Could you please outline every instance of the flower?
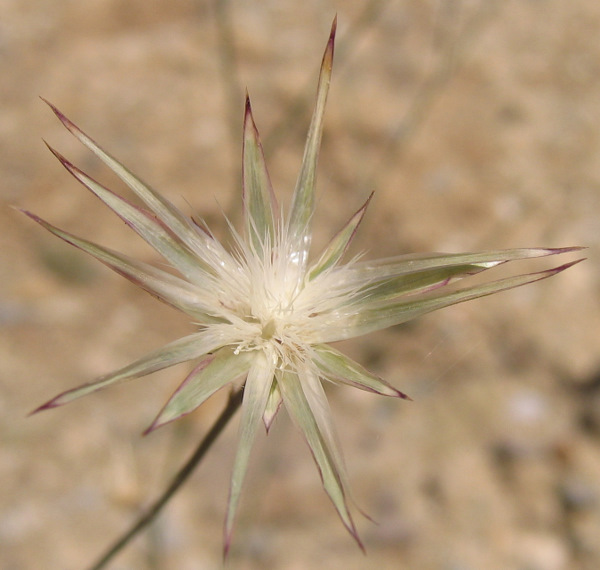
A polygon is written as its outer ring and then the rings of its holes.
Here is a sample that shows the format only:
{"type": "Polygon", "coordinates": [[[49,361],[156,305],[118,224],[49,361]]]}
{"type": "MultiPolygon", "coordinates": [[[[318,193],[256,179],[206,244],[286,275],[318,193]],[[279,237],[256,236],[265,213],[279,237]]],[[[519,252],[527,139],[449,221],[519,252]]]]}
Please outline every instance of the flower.
{"type": "Polygon", "coordinates": [[[359,256],[342,263],[342,259],[364,215],[371,197],[356,211],[315,260],[309,261],[317,163],[332,65],[336,24],[335,19],[321,65],[316,102],[300,171],[288,216],[283,215],[272,188],[250,103],[246,97],[243,137],[243,233],[231,228],[235,246],[226,250],[203,223],[186,217],[172,203],[145,184],[86,135],[55,107],[48,103],[65,127],[128,185],[145,207],[134,205],[92,179],[56,151],[50,149],[67,170],[165,258],[180,277],[65,232],[29,212],[25,213],[53,234],[89,254],[162,301],[189,315],[198,331],[174,341],[127,366],[82,386],[63,392],[35,411],[56,407],[109,386],[191,360],[196,365],[165,405],[147,431],[189,414],[224,385],[243,379],[244,385],[239,444],[234,462],[225,527],[225,549],[230,543],[234,519],[253,441],[262,421],[268,431],[282,403],[303,434],[314,457],[326,491],[349,532],[360,543],[348,505],[348,486],[341,453],[337,443],[322,380],[348,385],[387,396],[409,399],[406,395],[333,348],[328,344],[376,331],[453,304],[481,297],[550,277],[576,263],[569,263],[544,271],[505,278],[460,289],[447,288],[450,283],[510,261],[570,252],[580,248],[542,249],[517,249],[477,253],[405,255],[371,262],[359,256]]]}

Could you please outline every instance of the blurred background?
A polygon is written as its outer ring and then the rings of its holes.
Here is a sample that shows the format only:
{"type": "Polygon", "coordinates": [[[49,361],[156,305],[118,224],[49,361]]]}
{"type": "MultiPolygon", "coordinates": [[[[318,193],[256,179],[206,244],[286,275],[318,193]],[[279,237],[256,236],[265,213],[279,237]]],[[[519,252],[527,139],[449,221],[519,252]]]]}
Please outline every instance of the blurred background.
{"type": "MultiPolygon", "coordinates": [[[[218,236],[225,235],[222,210],[235,220],[239,216],[241,133],[244,89],[248,88],[277,193],[288,204],[299,166],[322,54],[334,14],[338,14],[338,40],[320,164],[316,244],[323,245],[373,189],[376,193],[353,248],[373,258],[426,250],[456,252],[531,246],[589,246],[589,260],[550,280],[435,313],[410,324],[343,344],[343,350],[414,398],[414,402],[395,401],[351,389],[333,388],[329,393],[357,503],[377,524],[355,513],[368,556],[364,556],[346,533],[325,493],[307,448],[283,412],[254,449],[228,569],[336,569],[543,570],[594,569],[600,566],[600,366],[599,345],[600,83],[600,3],[592,1],[392,0],[217,1],[99,0],[0,0],[0,228],[0,567],[12,570],[85,568],[157,496],[219,414],[227,395],[220,393],[193,414],[146,437],[140,436],[189,369],[185,365],[94,395],[65,407],[27,418],[28,412],[59,392],[120,366],[194,328],[184,318],[44,231],[9,206],[25,207],[66,230],[154,263],[158,257],[99,202],[75,182],[43,146],[42,137],[95,178],[130,196],[108,171],[68,134],[38,96],[46,97],[133,170],[186,211],[203,217],[218,236]]],[[[234,419],[192,478],[156,522],[109,567],[116,569],[215,569],[221,567],[222,527],[238,424],[234,419]]],[[[576,259],[570,256],[515,266],[524,272],[576,259]]]]}

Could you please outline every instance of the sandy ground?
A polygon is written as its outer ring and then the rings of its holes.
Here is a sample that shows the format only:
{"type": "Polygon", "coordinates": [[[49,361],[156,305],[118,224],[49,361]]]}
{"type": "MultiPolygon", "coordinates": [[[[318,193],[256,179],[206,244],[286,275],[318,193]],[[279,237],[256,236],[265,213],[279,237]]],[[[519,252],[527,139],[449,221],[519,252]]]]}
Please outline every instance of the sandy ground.
{"type": "MultiPolygon", "coordinates": [[[[356,515],[367,552],[365,557],[346,534],[324,492],[307,448],[283,412],[254,452],[228,568],[247,569],[591,570],[600,567],[600,399],[598,231],[600,227],[600,3],[591,0],[469,1],[204,1],[106,0],[74,1],[0,0],[0,169],[3,206],[0,210],[0,567],[10,570],[86,568],[160,491],[216,417],[225,400],[218,396],[192,415],[145,438],[141,434],[188,369],[181,366],[31,418],[25,414],[60,391],[103,374],[192,329],[187,320],[40,229],[8,205],[24,206],[69,231],[152,262],[157,257],[62,169],[39,140],[44,138],[93,176],[122,191],[115,178],[68,135],[37,95],[47,97],[134,170],[190,213],[197,212],[222,236],[221,208],[234,217],[239,213],[239,166],[243,89],[248,87],[276,189],[288,201],[300,159],[320,59],[334,12],[339,13],[339,39],[319,175],[320,195],[316,239],[321,246],[374,189],[375,196],[354,248],[375,258],[413,251],[470,251],[527,246],[589,245],[588,261],[549,281],[433,314],[411,324],[347,343],[341,348],[415,398],[411,404],[344,389],[329,391],[357,502],[378,524],[356,515]]],[[[157,523],[113,562],[112,569],[215,569],[221,567],[221,532],[236,436],[235,421],[157,523]]],[[[523,272],[552,264],[522,264],[523,272]]]]}

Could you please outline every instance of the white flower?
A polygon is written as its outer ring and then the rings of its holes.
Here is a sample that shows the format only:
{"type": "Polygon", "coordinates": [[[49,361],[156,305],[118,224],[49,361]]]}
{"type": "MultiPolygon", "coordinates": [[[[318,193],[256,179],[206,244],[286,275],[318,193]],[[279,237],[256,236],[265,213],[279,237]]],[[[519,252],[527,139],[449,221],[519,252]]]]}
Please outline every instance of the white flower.
{"type": "Polygon", "coordinates": [[[356,258],[342,265],[342,258],[366,210],[370,197],[339,231],[315,261],[309,262],[317,160],[333,59],[335,20],[322,62],[316,105],[289,214],[285,218],[274,196],[248,99],[244,124],[243,173],[244,228],[241,235],[232,229],[236,246],[228,252],[204,226],[186,217],[169,201],[143,183],[50,104],[54,112],[70,132],[107,165],[130,187],[146,208],[135,206],[96,182],[51,148],[68,171],[106,204],[155,249],[176,269],[180,277],[64,232],[29,212],[24,212],[55,235],[86,252],[163,301],[188,314],[198,331],[175,341],[96,381],[64,392],[36,410],[53,408],[121,381],[143,376],[185,361],[195,361],[195,367],[157,416],[148,431],[188,414],[223,386],[240,379],[245,381],[239,445],[234,465],[225,528],[226,549],[230,543],[233,521],[254,437],[262,419],[268,431],[282,402],[306,438],[319,469],[326,490],[347,529],[360,544],[346,500],[347,481],[321,381],[350,385],[383,395],[407,398],[403,393],[326,344],[395,325],[437,309],[543,279],[566,269],[571,263],[542,272],[520,275],[456,290],[445,287],[453,280],[478,273],[508,261],[568,252],[579,248],[547,249],[518,249],[477,253],[407,255],[384,260],[366,261],[356,258]]]}

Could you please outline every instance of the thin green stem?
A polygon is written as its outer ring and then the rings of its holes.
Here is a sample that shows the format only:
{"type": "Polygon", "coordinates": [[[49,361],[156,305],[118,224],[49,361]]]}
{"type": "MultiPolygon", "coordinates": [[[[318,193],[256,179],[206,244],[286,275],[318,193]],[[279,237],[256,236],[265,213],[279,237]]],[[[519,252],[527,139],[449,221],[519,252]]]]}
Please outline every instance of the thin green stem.
{"type": "Polygon", "coordinates": [[[139,517],[129,530],[120,536],[90,568],[90,570],[101,570],[142,530],[153,521],[175,493],[189,477],[238,409],[242,401],[243,387],[231,394],[228,403],[209,431],[202,440],[193,454],[174,477],[171,483],[163,493],[147,511],[139,517]]]}

